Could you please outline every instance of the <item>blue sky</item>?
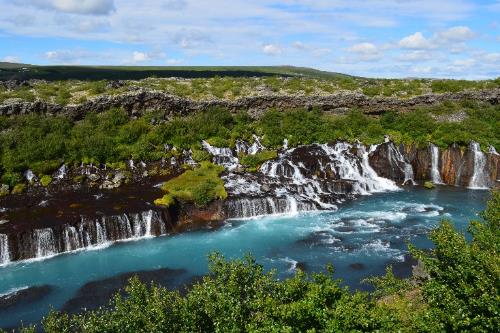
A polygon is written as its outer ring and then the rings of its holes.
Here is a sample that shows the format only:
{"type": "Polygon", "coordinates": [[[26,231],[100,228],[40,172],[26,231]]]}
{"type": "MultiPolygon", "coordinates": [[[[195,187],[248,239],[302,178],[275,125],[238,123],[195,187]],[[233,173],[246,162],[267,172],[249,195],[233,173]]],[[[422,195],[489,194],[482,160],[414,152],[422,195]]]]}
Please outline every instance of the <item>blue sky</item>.
{"type": "Polygon", "coordinates": [[[0,61],[20,62],[36,64],[135,65],[296,65],[371,77],[445,77],[474,79],[500,77],[500,0],[469,1],[465,0],[303,0],[266,1],[262,0],[75,0],[0,0],[0,61]]]}

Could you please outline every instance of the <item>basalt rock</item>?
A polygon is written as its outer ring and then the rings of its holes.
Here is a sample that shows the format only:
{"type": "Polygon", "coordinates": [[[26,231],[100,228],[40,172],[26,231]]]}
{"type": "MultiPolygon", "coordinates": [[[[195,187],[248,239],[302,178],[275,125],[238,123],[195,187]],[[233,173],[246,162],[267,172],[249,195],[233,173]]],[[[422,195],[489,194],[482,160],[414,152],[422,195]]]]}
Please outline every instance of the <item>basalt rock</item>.
{"type": "Polygon", "coordinates": [[[274,108],[281,110],[293,108],[318,108],[323,111],[342,113],[349,108],[358,107],[368,114],[380,114],[390,110],[399,111],[412,110],[418,107],[438,104],[444,101],[458,101],[466,99],[493,104],[498,104],[500,100],[500,89],[465,91],[457,93],[433,94],[428,94],[406,99],[379,97],[370,97],[358,92],[341,91],[327,96],[273,95],[264,95],[240,98],[235,100],[216,99],[196,101],[191,99],[175,96],[159,91],[139,89],[139,90],[115,96],[104,95],[78,105],[71,105],[63,106],[42,101],[28,102],[17,101],[0,105],[0,115],[14,115],[35,113],[48,115],[63,114],[77,120],[81,119],[89,112],[102,112],[112,107],[120,107],[126,110],[131,117],[137,117],[150,110],[160,110],[165,112],[165,117],[170,118],[176,115],[184,115],[214,107],[223,107],[233,111],[246,110],[253,118],[259,118],[267,109],[274,108]]]}
{"type": "Polygon", "coordinates": [[[462,165],[462,159],[463,153],[461,149],[455,144],[451,146],[443,152],[441,157],[442,165],[442,171],[441,171],[443,182],[447,184],[455,185],[457,182],[457,180],[460,176],[459,172],[462,165]]]}

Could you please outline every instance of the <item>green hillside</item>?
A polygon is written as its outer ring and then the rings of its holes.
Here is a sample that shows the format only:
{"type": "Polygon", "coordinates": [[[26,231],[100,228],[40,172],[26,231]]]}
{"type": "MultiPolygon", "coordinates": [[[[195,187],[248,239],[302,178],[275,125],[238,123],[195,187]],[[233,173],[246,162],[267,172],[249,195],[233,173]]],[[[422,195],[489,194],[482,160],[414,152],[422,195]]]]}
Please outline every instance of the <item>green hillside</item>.
{"type": "Polygon", "coordinates": [[[298,76],[316,78],[328,78],[349,77],[346,75],[337,73],[321,71],[308,68],[288,66],[38,66],[23,64],[17,64],[0,62],[0,80],[9,80],[16,79],[20,80],[33,79],[58,80],[74,79],[79,80],[136,80],[151,77],[171,77],[194,78],[206,78],[218,76],[240,77],[269,76],[279,75],[282,76],[298,76]]]}

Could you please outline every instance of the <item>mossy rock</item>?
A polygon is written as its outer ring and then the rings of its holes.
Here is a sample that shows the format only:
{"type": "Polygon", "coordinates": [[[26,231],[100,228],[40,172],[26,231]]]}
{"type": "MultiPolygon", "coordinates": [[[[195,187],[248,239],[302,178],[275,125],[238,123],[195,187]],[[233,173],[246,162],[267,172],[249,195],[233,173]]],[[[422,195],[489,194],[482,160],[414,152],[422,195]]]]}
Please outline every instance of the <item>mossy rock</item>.
{"type": "Polygon", "coordinates": [[[26,185],[22,183],[18,183],[20,184],[16,184],[12,190],[11,194],[20,194],[24,192],[26,187],[26,185]]]}
{"type": "Polygon", "coordinates": [[[52,177],[48,175],[43,175],[40,179],[40,184],[41,182],[42,186],[47,187],[52,181],[52,177]]]}
{"type": "Polygon", "coordinates": [[[83,183],[86,177],[84,176],[86,175],[78,175],[73,178],[73,182],[79,184],[83,183]]]}
{"type": "Polygon", "coordinates": [[[9,189],[10,189],[9,185],[5,184],[2,184],[0,187],[0,197],[8,195],[10,193],[9,189]]]}
{"type": "Polygon", "coordinates": [[[434,189],[435,187],[434,183],[433,183],[430,181],[426,181],[424,184],[424,188],[429,189],[434,189]]]}
{"type": "Polygon", "coordinates": [[[175,205],[175,201],[174,197],[170,194],[165,194],[163,197],[158,199],[154,200],[154,204],[158,206],[165,207],[169,207],[175,205]]]}

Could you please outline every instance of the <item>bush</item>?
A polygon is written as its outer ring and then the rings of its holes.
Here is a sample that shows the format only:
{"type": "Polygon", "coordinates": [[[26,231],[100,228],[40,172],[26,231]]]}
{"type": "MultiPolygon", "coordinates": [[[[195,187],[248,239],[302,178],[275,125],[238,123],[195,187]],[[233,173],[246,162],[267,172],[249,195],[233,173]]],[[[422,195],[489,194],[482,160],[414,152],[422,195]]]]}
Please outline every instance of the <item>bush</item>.
{"type": "Polygon", "coordinates": [[[263,163],[268,160],[273,159],[277,157],[277,151],[274,150],[272,151],[265,150],[257,153],[254,155],[245,155],[240,158],[240,163],[245,166],[251,168],[257,168],[263,163]]]}
{"type": "Polygon", "coordinates": [[[176,199],[184,201],[192,202],[201,207],[206,205],[213,200],[218,199],[227,199],[227,193],[224,187],[224,183],[219,176],[224,169],[222,166],[218,166],[208,162],[202,162],[199,168],[192,170],[187,170],[179,176],[166,182],[161,188],[176,199]]]}
{"type": "Polygon", "coordinates": [[[26,187],[26,185],[22,183],[19,183],[14,186],[11,193],[14,194],[19,194],[23,193],[26,187]]]}
{"type": "Polygon", "coordinates": [[[174,205],[175,204],[175,200],[173,196],[170,194],[165,194],[162,198],[156,199],[154,202],[154,204],[158,206],[169,207],[174,205]]]}
{"type": "Polygon", "coordinates": [[[42,186],[47,187],[52,181],[52,177],[48,175],[43,175],[40,179],[40,184],[41,182],[42,186]]]}

